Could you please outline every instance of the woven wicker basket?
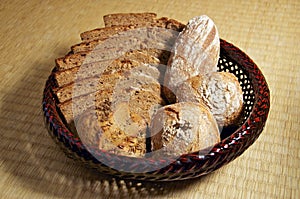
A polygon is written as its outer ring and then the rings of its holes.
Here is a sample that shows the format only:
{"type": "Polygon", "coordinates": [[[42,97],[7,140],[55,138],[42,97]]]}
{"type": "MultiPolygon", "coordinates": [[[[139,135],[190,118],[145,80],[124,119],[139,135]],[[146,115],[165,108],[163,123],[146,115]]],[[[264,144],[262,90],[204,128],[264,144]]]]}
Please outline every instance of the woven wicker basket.
{"type": "Polygon", "coordinates": [[[79,139],[71,132],[67,128],[57,110],[57,104],[52,91],[54,87],[54,81],[52,73],[48,78],[43,95],[43,110],[46,125],[50,134],[67,154],[70,157],[92,168],[96,168],[100,172],[128,179],[155,181],[168,181],[186,179],[197,177],[211,172],[230,162],[243,153],[248,147],[254,143],[262,131],[268,115],[270,104],[270,98],[268,86],[262,73],[253,61],[244,53],[241,50],[224,40],[221,40],[221,49],[218,67],[220,71],[227,71],[233,73],[238,78],[243,90],[244,106],[244,117],[239,126],[232,128],[224,129],[221,135],[222,140],[213,147],[210,152],[203,156],[199,156],[198,152],[183,155],[165,167],[149,172],[142,171],[148,171],[161,162],[169,161],[164,159],[160,160],[154,160],[150,158],[144,158],[143,161],[137,158],[120,156],[96,149],[91,149],[87,150],[79,139]],[[118,165],[118,170],[112,168],[107,166],[102,162],[108,162],[112,165],[118,165]]]}

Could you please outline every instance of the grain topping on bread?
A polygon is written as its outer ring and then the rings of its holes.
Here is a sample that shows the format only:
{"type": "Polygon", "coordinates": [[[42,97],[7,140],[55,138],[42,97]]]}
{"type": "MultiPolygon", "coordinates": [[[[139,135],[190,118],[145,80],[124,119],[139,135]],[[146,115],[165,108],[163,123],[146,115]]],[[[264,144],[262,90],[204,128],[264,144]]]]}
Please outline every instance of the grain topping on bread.
{"type": "Polygon", "coordinates": [[[157,15],[155,14],[157,13],[117,13],[113,14],[109,14],[104,16],[103,18],[105,26],[108,27],[116,26],[120,25],[124,26],[135,25],[142,25],[149,24],[153,23],[157,15]]]}

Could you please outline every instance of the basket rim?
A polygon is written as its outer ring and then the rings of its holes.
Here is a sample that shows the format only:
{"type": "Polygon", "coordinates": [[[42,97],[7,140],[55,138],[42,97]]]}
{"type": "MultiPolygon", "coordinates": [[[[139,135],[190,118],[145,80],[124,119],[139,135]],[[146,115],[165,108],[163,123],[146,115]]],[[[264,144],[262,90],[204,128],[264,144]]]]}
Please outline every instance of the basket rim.
{"type": "MultiPolygon", "coordinates": [[[[146,173],[150,176],[157,175],[166,175],[171,173],[179,176],[179,179],[184,179],[184,177],[181,178],[179,173],[185,174],[188,173],[194,173],[193,178],[211,172],[228,163],[243,153],[258,137],[262,131],[268,116],[270,104],[270,92],[266,81],[261,71],[251,58],[238,48],[232,44],[220,38],[221,53],[233,60],[247,72],[252,83],[255,97],[255,101],[250,114],[243,124],[228,137],[215,144],[209,153],[203,156],[199,156],[198,151],[188,154],[184,154],[171,164],[161,169],[146,173]],[[242,148],[233,155],[229,154],[233,148],[242,148]],[[247,146],[240,146],[245,139],[249,139],[247,146]],[[257,112],[263,110],[258,116],[257,112]],[[215,162],[211,166],[208,164],[215,162]],[[219,162],[216,163],[216,157],[219,162]],[[225,160],[222,156],[226,157],[225,160]]],[[[139,158],[117,155],[98,149],[94,151],[88,150],[80,140],[66,126],[56,109],[56,102],[53,96],[52,91],[54,78],[53,71],[47,80],[43,94],[43,108],[45,123],[48,124],[53,135],[59,142],[63,142],[64,147],[82,157],[86,160],[90,160],[99,167],[108,167],[101,163],[101,159],[105,159],[109,158],[117,164],[125,164],[135,165],[138,167],[133,169],[133,173],[143,173],[143,169],[150,167],[158,162],[150,157],[144,158],[142,163],[139,158]]],[[[112,174],[118,174],[124,172],[111,169],[112,174]]],[[[158,160],[164,162],[166,159],[158,160]]]]}

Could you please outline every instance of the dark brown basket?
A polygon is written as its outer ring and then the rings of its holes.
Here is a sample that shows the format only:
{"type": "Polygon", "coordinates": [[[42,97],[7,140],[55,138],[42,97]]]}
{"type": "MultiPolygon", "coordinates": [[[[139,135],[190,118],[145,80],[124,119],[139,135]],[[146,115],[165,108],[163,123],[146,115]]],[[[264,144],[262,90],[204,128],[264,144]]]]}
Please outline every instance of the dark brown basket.
{"type": "Polygon", "coordinates": [[[50,134],[64,150],[68,156],[85,164],[92,168],[96,168],[100,172],[129,179],[155,181],[168,181],[186,179],[197,177],[211,172],[230,162],[243,153],[258,137],[262,131],[268,115],[270,104],[269,88],[262,73],[253,61],[244,53],[241,50],[224,40],[221,40],[221,49],[218,67],[220,71],[227,71],[233,73],[238,78],[243,90],[244,105],[245,107],[243,120],[239,126],[235,128],[226,129],[221,133],[222,140],[213,147],[210,152],[203,156],[199,156],[198,152],[183,155],[164,168],[149,172],[142,171],[148,171],[156,165],[168,161],[167,159],[155,160],[148,158],[144,158],[142,162],[139,158],[120,156],[96,149],[91,149],[87,150],[80,140],[71,132],[67,128],[57,110],[57,104],[52,92],[54,85],[53,75],[50,76],[46,83],[43,99],[43,110],[46,125],[50,134]],[[118,165],[118,170],[108,167],[100,162],[108,162],[112,165],[118,165]]]}

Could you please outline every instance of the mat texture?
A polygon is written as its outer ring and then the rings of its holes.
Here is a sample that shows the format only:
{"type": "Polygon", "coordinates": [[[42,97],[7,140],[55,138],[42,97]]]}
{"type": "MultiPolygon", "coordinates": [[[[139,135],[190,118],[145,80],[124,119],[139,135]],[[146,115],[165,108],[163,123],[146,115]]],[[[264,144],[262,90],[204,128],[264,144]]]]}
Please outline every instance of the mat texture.
{"type": "Polygon", "coordinates": [[[116,1],[103,0],[99,1],[15,1],[0,1],[0,31],[1,35],[0,54],[0,130],[1,147],[0,154],[0,198],[163,198],[300,198],[300,66],[300,14],[300,1],[263,1],[259,0],[239,1],[220,0],[196,1],[188,0],[184,1],[158,0],[136,1],[132,0],[116,1]],[[99,174],[78,165],[66,157],[50,138],[44,126],[41,108],[42,93],[45,82],[54,64],[54,59],[67,53],[71,45],[80,42],[79,34],[84,31],[103,26],[102,16],[109,13],[124,12],[143,12],[145,11],[157,12],[159,16],[165,16],[176,19],[185,23],[194,16],[205,14],[211,17],[217,25],[221,37],[242,49],[255,61],[265,75],[271,91],[271,109],[265,129],[257,141],[237,159],[213,173],[200,178],[180,182],[164,183],[138,183],[128,180],[120,180],[99,174]]]}

